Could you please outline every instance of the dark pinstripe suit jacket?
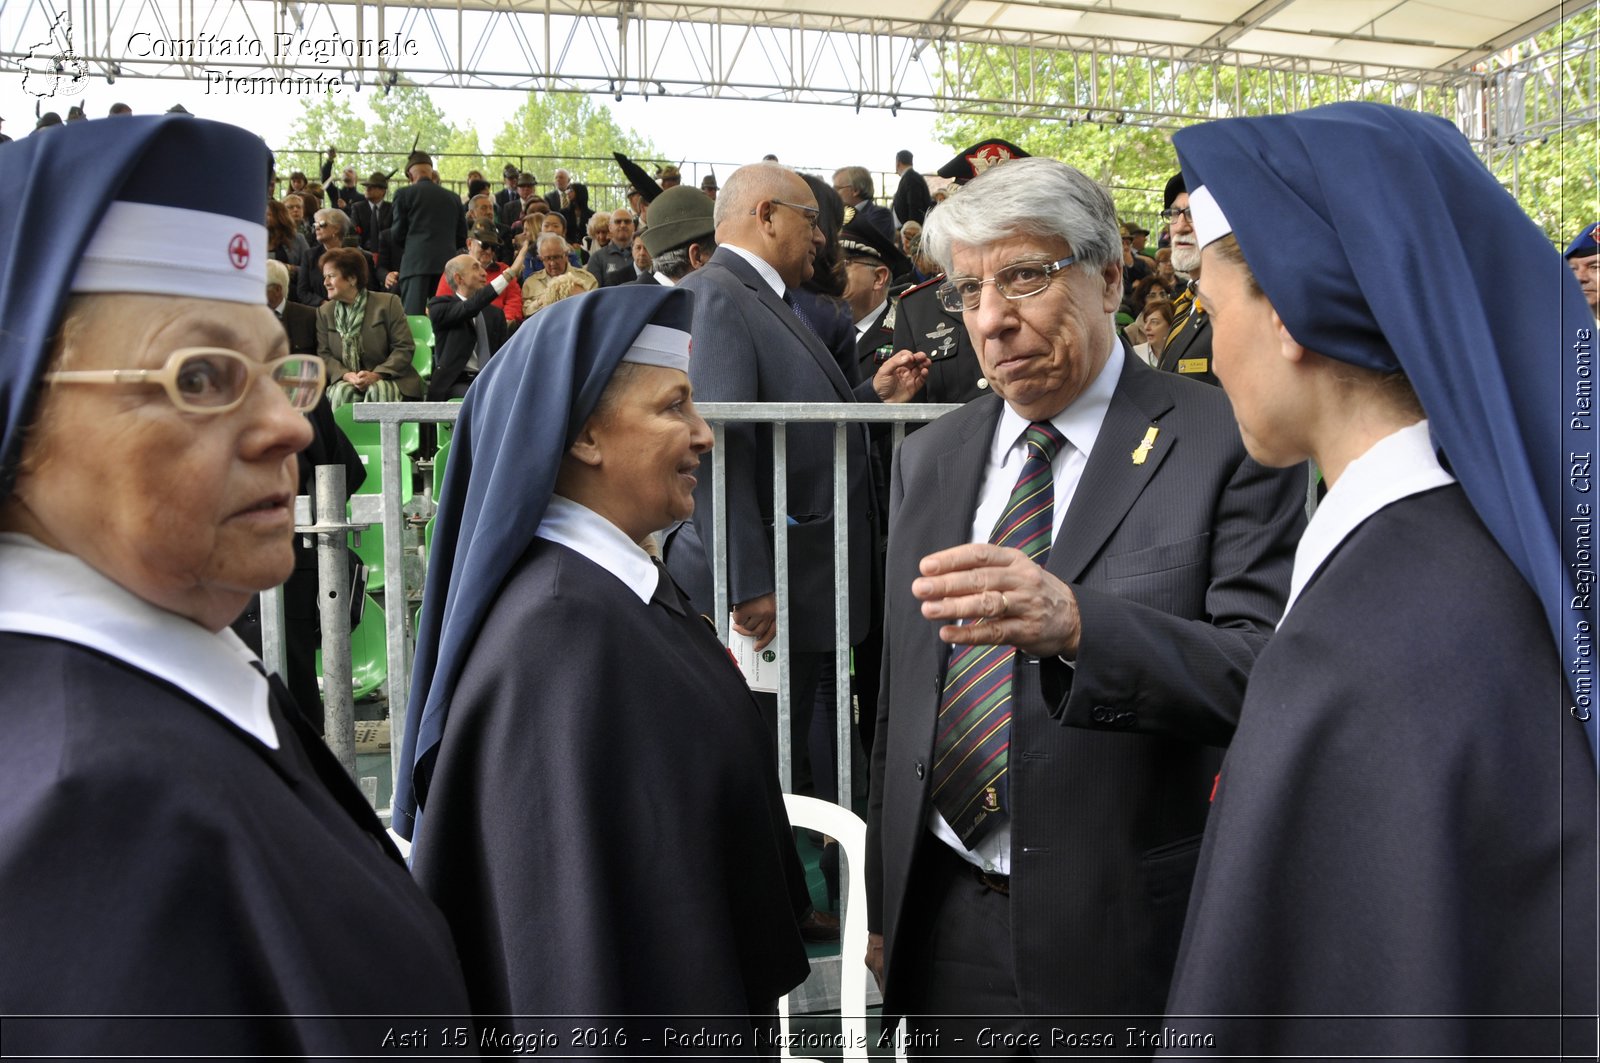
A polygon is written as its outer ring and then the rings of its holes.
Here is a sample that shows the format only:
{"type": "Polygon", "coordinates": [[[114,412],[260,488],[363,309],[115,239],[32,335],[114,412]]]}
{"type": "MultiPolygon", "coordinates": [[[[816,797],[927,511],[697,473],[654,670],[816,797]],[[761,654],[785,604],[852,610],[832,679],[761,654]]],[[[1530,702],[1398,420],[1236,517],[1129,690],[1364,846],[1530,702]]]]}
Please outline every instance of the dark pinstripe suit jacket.
{"type": "MultiPolygon", "coordinates": [[[[833,355],[741,256],[721,247],[707,265],[681,279],[680,286],[695,293],[692,329],[697,341],[689,370],[697,400],[705,402],[846,402],[877,399],[868,383],[853,391],[833,355]]],[[[833,652],[834,620],[832,426],[823,424],[795,424],[787,432],[791,647],[795,652],[833,652]]],[[[724,446],[708,455],[708,462],[726,462],[730,603],[736,604],[775,590],[773,535],[773,455],[770,430],[747,424],[728,425],[724,446]]],[[[847,432],[851,640],[864,637],[868,620],[873,541],[870,491],[866,463],[867,433],[856,425],[847,432]]],[[[707,558],[715,556],[711,470],[701,466],[694,522],[680,530],[667,554],[667,566],[701,612],[712,611],[712,575],[707,558]]]]}
{"type": "MultiPolygon", "coordinates": [[[[1220,750],[1191,742],[1129,733],[1142,717],[1176,709],[1214,722],[1212,738],[1220,746],[1230,736],[1250,669],[1282,608],[1303,517],[1305,470],[1269,471],[1247,458],[1225,394],[1127,358],[1095,447],[1051,552],[1048,570],[1073,586],[1081,611],[1082,637],[1076,668],[1020,657],[1015,681],[1009,787],[1012,861],[1011,908],[1016,975],[1024,1009],[1034,1015],[1155,1013],[1163,1010],[1220,750]],[[1152,425],[1158,438],[1141,465],[1131,455],[1152,425]],[[1069,715],[1099,728],[1068,727],[1069,715]]],[[[891,496],[884,663],[869,815],[867,876],[873,928],[886,933],[886,1019],[905,1007],[896,979],[917,969],[917,945],[927,937],[914,868],[920,850],[939,843],[926,829],[936,716],[948,653],[908,590],[923,555],[970,540],[970,525],[1002,400],[989,394],[909,437],[896,459],[891,496]]]]}

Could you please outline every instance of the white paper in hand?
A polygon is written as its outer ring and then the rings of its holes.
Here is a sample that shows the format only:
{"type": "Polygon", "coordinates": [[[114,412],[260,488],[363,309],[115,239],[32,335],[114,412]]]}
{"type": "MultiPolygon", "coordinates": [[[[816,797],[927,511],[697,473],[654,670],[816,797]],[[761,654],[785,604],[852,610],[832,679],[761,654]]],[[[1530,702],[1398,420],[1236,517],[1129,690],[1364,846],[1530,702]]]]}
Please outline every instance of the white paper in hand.
{"type": "Polygon", "coordinates": [[[734,630],[731,613],[729,619],[729,649],[752,691],[773,693],[777,691],[778,671],[777,654],[773,643],[760,650],[756,649],[756,640],[753,636],[743,635],[734,630]]]}

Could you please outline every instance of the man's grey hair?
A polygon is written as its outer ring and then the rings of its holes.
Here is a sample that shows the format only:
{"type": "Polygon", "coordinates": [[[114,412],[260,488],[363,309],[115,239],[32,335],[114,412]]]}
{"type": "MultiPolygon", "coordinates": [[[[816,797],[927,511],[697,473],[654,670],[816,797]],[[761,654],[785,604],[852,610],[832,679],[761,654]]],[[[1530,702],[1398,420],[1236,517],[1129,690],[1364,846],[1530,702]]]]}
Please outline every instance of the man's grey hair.
{"type": "Polygon", "coordinates": [[[540,235],[536,243],[536,252],[542,256],[547,247],[553,247],[564,252],[568,251],[568,244],[563,235],[551,232],[547,232],[540,235]]]}
{"type": "Polygon", "coordinates": [[[475,206],[479,201],[492,202],[491,197],[485,193],[480,193],[471,197],[468,202],[469,209],[475,206]]]}
{"type": "Polygon", "coordinates": [[[874,186],[872,178],[868,170],[860,166],[850,166],[838,170],[834,175],[835,184],[843,183],[854,189],[862,197],[869,200],[874,197],[874,186]]]}
{"type": "Polygon", "coordinates": [[[797,176],[792,170],[775,162],[763,162],[742,167],[734,172],[723,187],[714,203],[713,223],[717,228],[732,219],[750,212],[763,200],[782,197],[786,189],[797,176]]]}
{"type": "Polygon", "coordinates": [[[716,248],[716,242],[710,237],[693,240],[688,244],[664,252],[653,258],[653,269],[676,282],[692,271],[689,255],[690,245],[698,245],[704,255],[713,254],[716,248]]]}
{"type": "Polygon", "coordinates": [[[458,291],[461,271],[473,260],[468,256],[455,256],[445,263],[444,274],[447,283],[453,293],[458,291]]]}
{"type": "Polygon", "coordinates": [[[1093,273],[1121,259],[1121,242],[1114,204],[1108,192],[1081,171],[1052,159],[1036,157],[1010,160],[986,171],[928,214],[923,225],[921,247],[943,271],[950,272],[955,244],[978,248],[1014,235],[1063,240],[1069,246],[1080,267],[1093,273]]]}
{"type": "Polygon", "coordinates": [[[342,238],[348,231],[350,222],[349,218],[342,210],[335,208],[318,209],[314,214],[314,220],[321,222],[334,222],[342,238]]]}
{"type": "Polygon", "coordinates": [[[266,283],[268,287],[276,285],[287,293],[289,286],[289,275],[286,265],[278,260],[269,258],[266,263],[266,283]]]}

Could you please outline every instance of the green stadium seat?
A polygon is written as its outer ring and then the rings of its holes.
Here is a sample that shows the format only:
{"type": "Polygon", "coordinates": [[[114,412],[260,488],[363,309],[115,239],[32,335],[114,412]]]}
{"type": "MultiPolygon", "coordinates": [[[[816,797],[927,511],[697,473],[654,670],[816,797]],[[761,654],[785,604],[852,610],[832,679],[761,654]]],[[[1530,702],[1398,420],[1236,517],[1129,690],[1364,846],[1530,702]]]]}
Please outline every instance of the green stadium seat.
{"type": "MultiPolygon", "coordinates": [[[[355,403],[350,403],[333,410],[335,420],[347,437],[358,449],[365,446],[379,448],[381,436],[381,426],[373,422],[357,422],[354,418],[355,403]]],[[[420,425],[414,421],[400,425],[401,449],[406,454],[415,454],[420,447],[420,425]]]]}
{"type": "MultiPolygon", "coordinates": [[[[353,696],[358,701],[374,694],[387,678],[387,645],[384,612],[369,595],[365,601],[361,623],[351,633],[352,680],[353,696]]],[[[322,655],[319,648],[316,657],[316,665],[319,678],[323,675],[322,655]]]]}

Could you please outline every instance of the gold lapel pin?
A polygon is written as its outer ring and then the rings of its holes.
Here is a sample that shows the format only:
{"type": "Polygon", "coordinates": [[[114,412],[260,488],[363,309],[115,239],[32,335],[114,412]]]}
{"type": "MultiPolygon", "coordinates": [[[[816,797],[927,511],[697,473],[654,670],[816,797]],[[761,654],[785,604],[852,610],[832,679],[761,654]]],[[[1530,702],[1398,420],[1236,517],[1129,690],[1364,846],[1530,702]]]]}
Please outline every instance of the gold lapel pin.
{"type": "Polygon", "coordinates": [[[1148,427],[1142,440],[1131,455],[1133,464],[1138,465],[1143,465],[1153,447],[1159,431],[1157,425],[1148,427]]]}

